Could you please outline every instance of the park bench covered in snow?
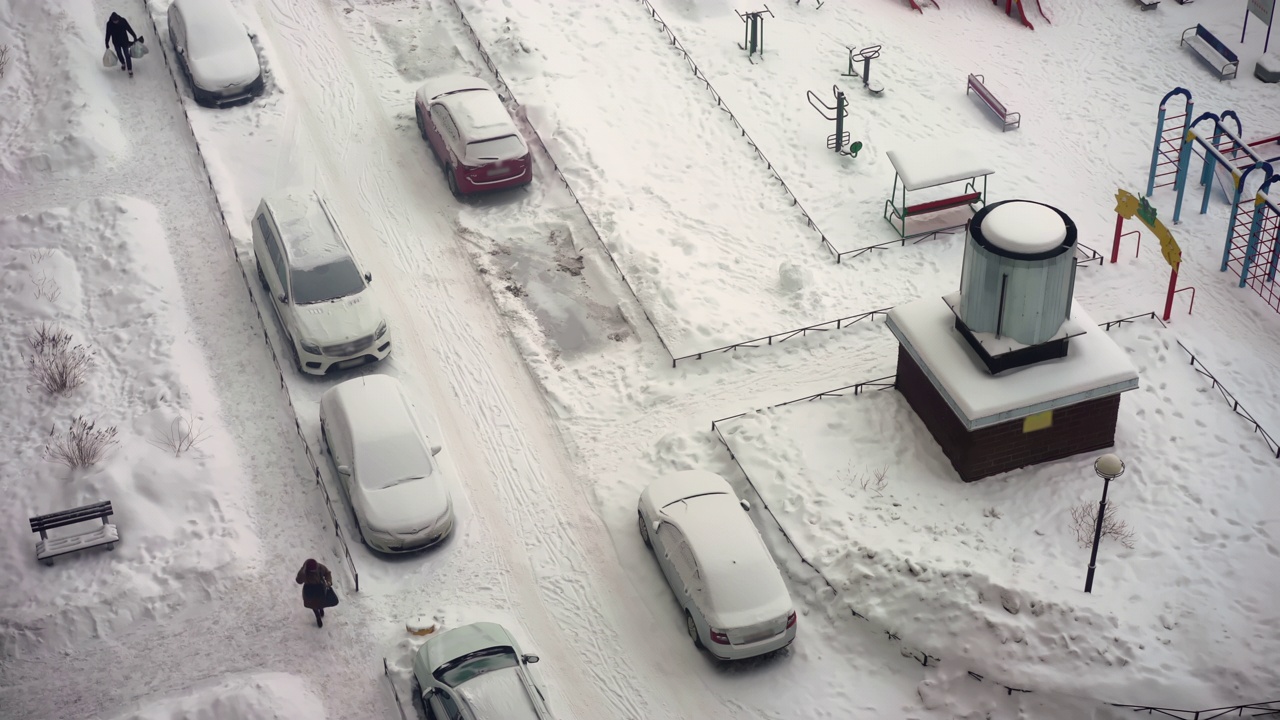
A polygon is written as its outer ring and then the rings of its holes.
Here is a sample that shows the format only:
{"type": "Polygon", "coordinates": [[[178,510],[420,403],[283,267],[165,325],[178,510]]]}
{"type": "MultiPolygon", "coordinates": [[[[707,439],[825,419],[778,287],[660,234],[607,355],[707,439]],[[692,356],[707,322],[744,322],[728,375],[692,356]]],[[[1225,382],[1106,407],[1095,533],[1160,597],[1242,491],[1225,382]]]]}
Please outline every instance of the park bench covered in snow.
{"type": "Polygon", "coordinates": [[[41,540],[37,543],[36,558],[48,565],[53,565],[53,557],[81,550],[104,545],[111,551],[120,537],[115,525],[107,522],[106,518],[113,514],[111,501],[102,501],[88,505],[30,518],[31,530],[40,534],[41,540]],[[102,520],[101,526],[88,531],[57,538],[50,538],[46,535],[48,530],[98,519],[102,520]]]}
{"type": "Polygon", "coordinates": [[[1235,78],[1238,70],[1238,56],[1201,24],[1189,29],[1183,32],[1180,45],[1189,47],[1194,51],[1213,68],[1218,75],[1220,80],[1235,78]]]}

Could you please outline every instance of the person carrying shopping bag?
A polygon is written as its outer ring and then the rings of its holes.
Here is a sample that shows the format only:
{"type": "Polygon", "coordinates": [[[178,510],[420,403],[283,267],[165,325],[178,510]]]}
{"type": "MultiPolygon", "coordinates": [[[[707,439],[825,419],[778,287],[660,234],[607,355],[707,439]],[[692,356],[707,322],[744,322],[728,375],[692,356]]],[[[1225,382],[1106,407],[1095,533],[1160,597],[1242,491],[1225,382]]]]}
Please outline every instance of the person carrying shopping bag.
{"type": "Polygon", "coordinates": [[[140,39],[125,19],[113,11],[106,25],[104,47],[114,45],[115,52],[122,71],[127,71],[130,77],[133,77],[132,58],[128,50],[132,44],[140,39]]]}
{"type": "Polygon", "coordinates": [[[297,574],[296,583],[303,586],[302,594],[304,607],[313,610],[318,628],[323,626],[324,609],[338,605],[338,598],[332,587],[332,575],[328,568],[314,559],[307,559],[297,574]]]}

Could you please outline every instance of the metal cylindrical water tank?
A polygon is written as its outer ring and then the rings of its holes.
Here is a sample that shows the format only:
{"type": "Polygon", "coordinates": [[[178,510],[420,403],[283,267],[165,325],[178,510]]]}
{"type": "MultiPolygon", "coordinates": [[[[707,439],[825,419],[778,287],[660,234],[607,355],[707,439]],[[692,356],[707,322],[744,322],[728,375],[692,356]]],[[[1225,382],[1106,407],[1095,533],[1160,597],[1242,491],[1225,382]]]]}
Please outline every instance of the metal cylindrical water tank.
{"type": "Polygon", "coordinates": [[[960,318],[971,331],[992,333],[1028,345],[1041,344],[1053,337],[1070,313],[1075,275],[1076,226],[1066,214],[1046,204],[1024,200],[1008,200],[988,205],[974,215],[969,225],[961,283],[960,318]]]}

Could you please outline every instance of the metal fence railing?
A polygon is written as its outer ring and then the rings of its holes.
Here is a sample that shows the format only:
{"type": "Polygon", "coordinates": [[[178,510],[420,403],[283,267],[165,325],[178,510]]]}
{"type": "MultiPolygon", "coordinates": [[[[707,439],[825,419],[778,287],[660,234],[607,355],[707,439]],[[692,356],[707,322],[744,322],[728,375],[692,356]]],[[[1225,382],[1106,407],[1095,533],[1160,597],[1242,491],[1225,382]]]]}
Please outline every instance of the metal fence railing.
{"type": "Polygon", "coordinates": [[[874,320],[878,317],[884,317],[891,308],[882,308],[799,328],[793,329],[715,348],[679,357],[673,357],[672,364],[673,368],[680,360],[702,359],[704,355],[727,352],[742,348],[750,348],[765,347],[797,337],[804,337],[813,332],[824,332],[841,329],[865,320],[874,320]]]}
{"type": "Polygon", "coordinates": [[[359,592],[359,574],[342,531],[327,487],[324,482],[311,445],[302,430],[298,412],[294,405],[277,352],[271,341],[268,325],[254,296],[252,284],[226,220],[226,213],[207,165],[202,146],[192,127],[189,108],[173,67],[168,48],[163,40],[148,0],[147,5],[147,17],[157,46],[163,57],[181,107],[187,120],[186,127],[196,150],[197,165],[210,189],[224,236],[262,330],[262,336],[279,378],[281,390],[290,412],[296,433],[317,485],[321,489],[329,515],[332,521],[336,538],[353,578],[355,591],[359,592]]]}
{"type": "MultiPolygon", "coordinates": [[[[1188,347],[1180,340],[1175,340],[1177,344],[1189,357],[1191,365],[1196,372],[1209,379],[1212,388],[1218,391],[1230,406],[1233,412],[1244,419],[1252,426],[1254,433],[1261,437],[1276,459],[1280,459],[1280,444],[1273,435],[1260,424],[1256,419],[1240,402],[1237,398],[1188,347]]],[[[1154,312],[1113,320],[1103,324],[1104,330],[1109,331],[1114,327],[1142,320],[1153,320],[1167,329],[1167,324],[1154,312]]]]}

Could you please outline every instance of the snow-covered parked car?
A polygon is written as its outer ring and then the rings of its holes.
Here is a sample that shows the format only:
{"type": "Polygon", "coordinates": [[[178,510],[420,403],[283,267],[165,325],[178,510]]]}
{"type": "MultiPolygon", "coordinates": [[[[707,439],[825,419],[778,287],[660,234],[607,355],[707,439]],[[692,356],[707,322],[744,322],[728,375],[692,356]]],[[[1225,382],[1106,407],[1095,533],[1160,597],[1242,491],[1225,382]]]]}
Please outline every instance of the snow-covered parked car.
{"type": "Polygon", "coordinates": [[[426,716],[435,720],[549,720],[550,716],[541,690],[529,672],[527,665],[538,661],[538,656],[523,654],[515,640],[501,625],[488,622],[479,622],[446,631],[429,639],[416,653],[413,664],[415,694],[426,710],[426,716]]]}
{"type": "Polygon", "coordinates": [[[387,323],[368,285],[373,276],[361,272],[347,243],[323,200],[312,191],[294,191],[263,199],[251,222],[258,277],[280,318],[295,365],[304,373],[324,374],[333,369],[344,369],[385,358],[392,350],[387,323]]]}
{"type": "Polygon", "coordinates": [[[505,189],[527,184],[532,181],[532,165],[528,147],[499,97],[482,79],[462,76],[444,76],[429,80],[418,89],[415,96],[415,111],[418,128],[444,170],[449,187],[455,196],[505,189]]]}
{"type": "Polygon", "coordinates": [[[773,559],[746,511],[727,480],[709,471],[691,470],[670,474],[651,483],[640,496],[638,525],[643,542],[652,550],[684,613],[686,631],[695,644],[719,659],[742,659],[774,651],[789,645],[795,639],[797,618],[788,590],[773,559]]]}
{"type": "Polygon", "coordinates": [[[264,91],[264,79],[256,49],[228,0],[173,0],[167,13],[170,38],[181,67],[191,86],[197,104],[216,107],[250,101],[264,91]]]}
{"type": "Polygon", "coordinates": [[[321,434],[326,450],[353,509],[363,541],[374,550],[391,553],[412,552],[438,543],[450,533],[455,522],[447,484],[433,458],[442,448],[430,444],[399,382],[390,376],[373,374],[343,382],[323,393],[320,403],[321,434]]]}

